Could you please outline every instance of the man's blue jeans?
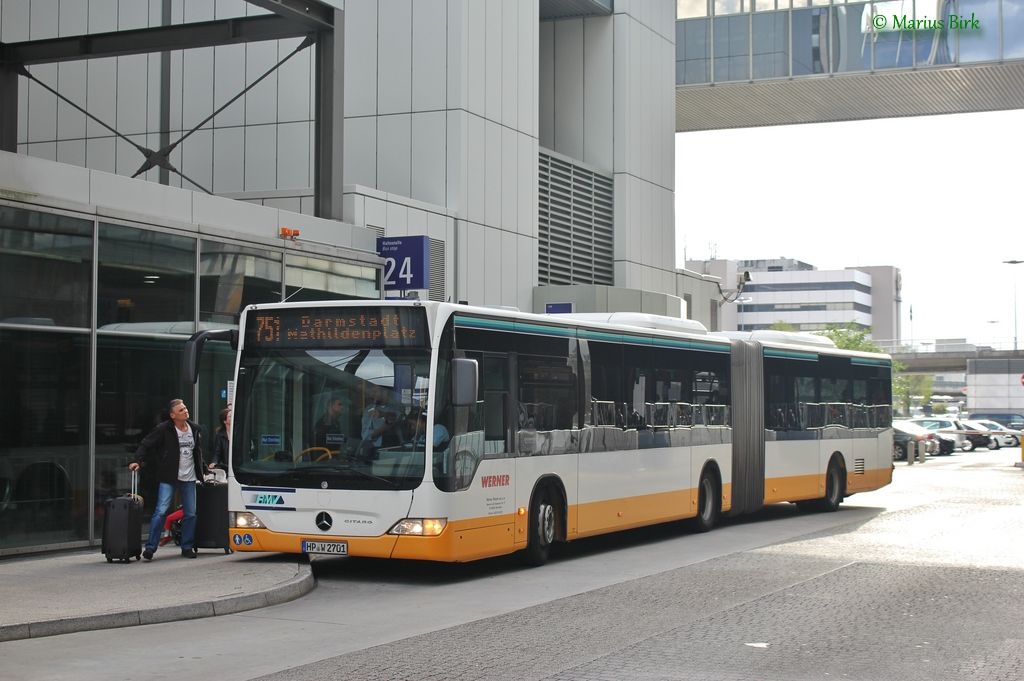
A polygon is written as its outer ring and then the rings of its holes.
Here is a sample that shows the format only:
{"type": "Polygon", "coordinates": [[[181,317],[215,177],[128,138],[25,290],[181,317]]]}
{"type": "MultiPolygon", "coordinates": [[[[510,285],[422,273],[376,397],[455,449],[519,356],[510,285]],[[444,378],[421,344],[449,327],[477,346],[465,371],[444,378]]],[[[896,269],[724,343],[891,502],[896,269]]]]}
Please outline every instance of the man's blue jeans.
{"type": "Polygon", "coordinates": [[[145,548],[155,552],[158,547],[164,524],[176,488],[179,492],[181,497],[183,512],[182,527],[181,550],[193,549],[196,521],[196,481],[177,481],[174,485],[160,482],[156,508],[152,516],[149,536],[145,548]]]}

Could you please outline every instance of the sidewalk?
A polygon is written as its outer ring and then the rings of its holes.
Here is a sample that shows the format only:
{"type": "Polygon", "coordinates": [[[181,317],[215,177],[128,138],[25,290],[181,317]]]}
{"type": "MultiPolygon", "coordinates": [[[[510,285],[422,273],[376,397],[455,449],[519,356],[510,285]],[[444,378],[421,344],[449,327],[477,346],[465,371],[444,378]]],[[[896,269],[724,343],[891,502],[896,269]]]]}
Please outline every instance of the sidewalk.
{"type": "Polygon", "coordinates": [[[200,550],[195,560],[185,560],[175,545],[158,550],[152,561],[108,564],[98,548],[46,555],[0,559],[0,642],[98,629],[114,628],[223,615],[291,601],[311,591],[316,584],[306,558],[279,554],[247,553],[224,554],[221,550],[200,550]]]}

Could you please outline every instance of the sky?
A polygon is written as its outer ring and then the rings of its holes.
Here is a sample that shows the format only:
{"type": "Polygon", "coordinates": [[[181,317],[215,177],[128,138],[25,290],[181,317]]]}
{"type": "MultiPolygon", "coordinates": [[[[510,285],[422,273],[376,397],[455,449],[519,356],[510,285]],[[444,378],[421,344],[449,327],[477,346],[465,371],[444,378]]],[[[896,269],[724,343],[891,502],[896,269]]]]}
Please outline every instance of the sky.
{"type": "Polygon", "coordinates": [[[772,127],[676,134],[676,261],[681,268],[686,260],[792,258],[826,269],[890,264],[901,269],[903,282],[902,336],[905,343],[955,337],[1006,349],[1014,347],[1016,301],[1019,333],[1024,334],[1024,265],[1002,264],[1006,260],[1024,260],[1024,173],[1024,110],[772,127]]]}

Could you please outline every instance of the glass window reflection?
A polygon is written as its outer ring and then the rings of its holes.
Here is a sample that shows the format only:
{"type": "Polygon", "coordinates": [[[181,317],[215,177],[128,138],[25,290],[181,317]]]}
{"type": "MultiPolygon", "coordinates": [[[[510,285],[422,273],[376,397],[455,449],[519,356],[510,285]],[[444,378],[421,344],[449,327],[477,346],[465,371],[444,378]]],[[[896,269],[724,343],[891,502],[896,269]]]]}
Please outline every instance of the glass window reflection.
{"type": "Polygon", "coordinates": [[[4,293],[0,298],[0,322],[56,326],[89,327],[91,323],[92,253],[93,222],[61,215],[0,206],[0,288],[4,293]]]}
{"type": "Polygon", "coordinates": [[[789,0],[751,0],[752,7],[753,11],[758,12],[772,11],[778,9],[787,9],[790,5],[789,0]]]}
{"type": "Polygon", "coordinates": [[[1024,58],[1024,3],[1018,2],[1004,2],[1002,7],[1003,55],[1003,59],[1024,58]]]}
{"type": "Polygon", "coordinates": [[[24,546],[86,540],[89,532],[89,425],[90,393],[89,388],[90,344],[88,334],[0,330],[0,374],[5,378],[0,384],[0,549],[24,546]]]}
{"type": "Polygon", "coordinates": [[[716,16],[721,16],[742,13],[750,10],[751,0],[715,0],[714,7],[714,12],[716,16]]]}
{"type": "MultiPolygon", "coordinates": [[[[963,63],[996,60],[1000,59],[999,48],[999,0],[959,0],[957,14],[962,19],[949,26],[957,30],[959,45],[959,61],[963,63]],[[976,29],[972,23],[971,19],[978,21],[976,29]]],[[[1013,3],[1004,3],[1005,8],[1013,3]]]]}
{"type": "Polygon", "coordinates": [[[742,80],[750,79],[749,70],[750,57],[749,52],[749,15],[739,15],[741,16],[714,18],[714,78],[715,82],[742,80]]]}
{"type": "MultiPolygon", "coordinates": [[[[115,324],[138,324],[183,321],[194,321],[195,269],[196,239],[115,225],[101,223],[99,235],[98,301],[97,322],[100,328],[115,324]]],[[[150,327],[120,327],[123,331],[132,328],[153,331],[161,329],[150,327]]]]}
{"type": "Polygon", "coordinates": [[[291,302],[306,302],[319,300],[374,299],[380,298],[380,291],[377,281],[377,270],[373,268],[291,254],[286,255],[286,299],[291,302]]]}
{"type": "Polygon", "coordinates": [[[200,321],[237,325],[241,311],[246,305],[281,301],[281,279],[282,257],[280,253],[238,245],[204,240],[201,244],[200,269],[200,321]]]}
{"type": "Polygon", "coordinates": [[[828,8],[816,9],[794,10],[792,14],[793,55],[792,76],[803,75],[829,73],[828,49],[829,45],[828,8]]]}
{"type": "Polygon", "coordinates": [[[753,60],[754,78],[788,77],[789,73],[789,17],[787,12],[772,12],[753,15],[753,45],[754,51],[753,60]]]}
{"type": "Polygon", "coordinates": [[[850,4],[834,8],[835,20],[833,28],[833,38],[836,56],[834,67],[835,72],[850,72],[871,70],[872,29],[870,21],[870,4],[850,4]]]}
{"type": "Polygon", "coordinates": [[[677,9],[676,14],[678,19],[701,17],[706,17],[708,14],[708,0],[677,0],[676,5],[677,9]]]}
{"type": "Polygon", "coordinates": [[[710,82],[710,20],[706,19],[676,22],[676,84],[704,83],[710,82]]]}

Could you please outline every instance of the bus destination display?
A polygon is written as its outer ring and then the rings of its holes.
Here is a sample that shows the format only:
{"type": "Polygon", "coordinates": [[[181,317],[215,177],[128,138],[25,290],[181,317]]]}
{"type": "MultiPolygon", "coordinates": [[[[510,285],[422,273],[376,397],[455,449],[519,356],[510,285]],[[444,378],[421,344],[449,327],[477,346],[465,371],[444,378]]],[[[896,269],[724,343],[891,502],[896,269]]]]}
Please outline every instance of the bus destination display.
{"type": "Polygon", "coordinates": [[[258,348],[375,347],[424,347],[428,344],[425,315],[423,309],[386,307],[377,308],[357,307],[339,307],[335,308],[308,308],[269,310],[260,310],[250,313],[247,318],[245,346],[258,348]]]}

